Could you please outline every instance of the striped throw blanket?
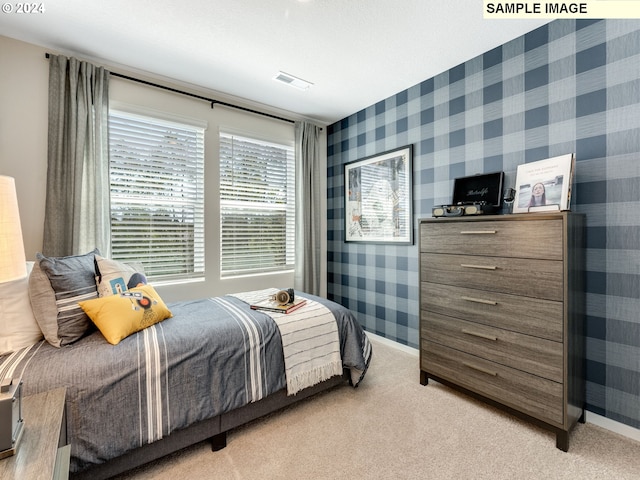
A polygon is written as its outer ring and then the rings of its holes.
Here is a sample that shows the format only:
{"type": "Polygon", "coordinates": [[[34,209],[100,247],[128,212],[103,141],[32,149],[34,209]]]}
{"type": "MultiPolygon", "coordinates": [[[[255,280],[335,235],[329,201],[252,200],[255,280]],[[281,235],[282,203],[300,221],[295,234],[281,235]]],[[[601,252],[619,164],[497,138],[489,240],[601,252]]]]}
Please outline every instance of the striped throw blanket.
{"type": "MultiPolygon", "coordinates": [[[[338,330],[335,318],[328,308],[317,302],[307,298],[305,305],[288,314],[264,311],[264,313],[270,316],[278,326],[282,338],[288,395],[294,395],[301,390],[314,385],[342,373],[342,363],[338,330]]],[[[276,293],[279,289],[272,288],[262,290],[238,293],[233,296],[249,304],[253,304],[266,299],[276,293]]]]}

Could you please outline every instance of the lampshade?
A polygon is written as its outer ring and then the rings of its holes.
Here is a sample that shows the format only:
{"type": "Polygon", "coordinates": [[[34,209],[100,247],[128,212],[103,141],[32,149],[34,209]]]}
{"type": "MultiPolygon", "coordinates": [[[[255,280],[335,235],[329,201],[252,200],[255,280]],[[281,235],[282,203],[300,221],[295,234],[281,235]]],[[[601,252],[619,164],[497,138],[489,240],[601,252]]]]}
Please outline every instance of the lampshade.
{"type": "Polygon", "coordinates": [[[0,176],[0,283],[6,282],[27,276],[25,254],[21,229],[21,225],[17,200],[14,178],[6,176],[0,176]]]}

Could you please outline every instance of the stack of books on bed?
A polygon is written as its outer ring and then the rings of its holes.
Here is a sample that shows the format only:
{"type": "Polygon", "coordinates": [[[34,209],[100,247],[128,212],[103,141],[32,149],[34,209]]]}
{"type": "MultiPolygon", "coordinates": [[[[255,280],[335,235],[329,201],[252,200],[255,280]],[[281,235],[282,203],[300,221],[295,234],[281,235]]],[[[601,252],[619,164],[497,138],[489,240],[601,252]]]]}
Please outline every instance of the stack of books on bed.
{"type": "Polygon", "coordinates": [[[290,313],[306,304],[306,299],[302,298],[296,298],[293,302],[284,304],[280,304],[275,300],[269,298],[251,305],[251,309],[258,310],[263,310],[273,312],[286,313],[290,313]]]}

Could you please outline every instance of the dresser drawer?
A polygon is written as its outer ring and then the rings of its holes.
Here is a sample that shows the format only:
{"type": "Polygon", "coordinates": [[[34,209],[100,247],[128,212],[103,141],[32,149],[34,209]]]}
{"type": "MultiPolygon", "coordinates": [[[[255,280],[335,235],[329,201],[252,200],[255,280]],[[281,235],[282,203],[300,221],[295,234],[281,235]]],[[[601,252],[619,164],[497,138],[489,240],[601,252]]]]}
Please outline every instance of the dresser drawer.
{"type": "Polygon", "coordinates": [[[515,222],[511,221],[448,221],[422,222],[420,230],[420,248],[421,252],[442,253],[456,253],[463,254],[531,258],[558,260],[563,258],[562,230],[563,224],[561,219],[547,219],[515,222]]]}
{"type": "Polygon", "coordinates": [[[421,301],[421,309],[440,314],[459,318],[554,341],[563,342],[563,304],[560,302],[520,296],[495,292],[490,292],[448,285],[422,282],[420,295],[421,301]]]}
{"type": "Polygon", "coordinates": [[[421,338],[507,366],[521,370],[559,383],[563,382],[563,344],[487,326],[470,322],[460,319],[423,311],[422,315],[421,338]]]}
{"type": "Polygon", "coordinates": [[[423,340],[421,351],[421,369],[426,372],[452,382],[460,386],[551,424],[563,426],[563,389],[562,384],[488,361],[438,344],[423,340]]]}
{"type": "Polygon", "coordinates": [[[433,283],[439,283],[462,287],[527,296],[556,301],[563,301],[563,263],[559,261],[495,257],[487,257],[441,254],[421,253],[421,280],[433,283]]]}

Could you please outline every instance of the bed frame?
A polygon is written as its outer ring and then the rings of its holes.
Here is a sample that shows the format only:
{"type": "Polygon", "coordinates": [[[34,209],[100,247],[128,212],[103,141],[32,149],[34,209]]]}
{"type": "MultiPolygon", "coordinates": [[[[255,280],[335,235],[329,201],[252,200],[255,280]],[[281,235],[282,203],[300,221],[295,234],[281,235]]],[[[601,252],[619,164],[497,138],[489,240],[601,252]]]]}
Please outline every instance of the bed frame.
{"type": "Polygon", "coordinates": [[[233,429],[319,393],[347,383],[349,376],[347,371],[341,376],[335,376],[321,383],[305,389],[292,396],[287,395],[286,388],[272,394],[258,401],[221,415],[194,424],[186,428],[174,431],[167,437],[155,442],[143,446],[105,463],[93,466],[85,470],[70,474],[69,478],[73,480],[103,480],[135,468],[205,440],[211,440],[213,451],[222,450],[226,445],[228,432],[233,429]]]}

